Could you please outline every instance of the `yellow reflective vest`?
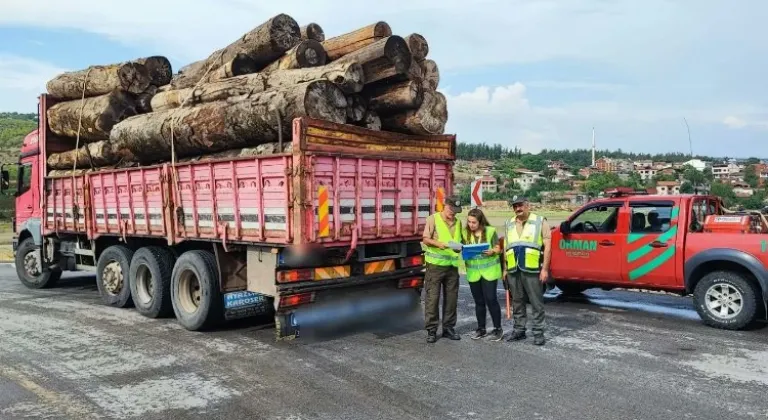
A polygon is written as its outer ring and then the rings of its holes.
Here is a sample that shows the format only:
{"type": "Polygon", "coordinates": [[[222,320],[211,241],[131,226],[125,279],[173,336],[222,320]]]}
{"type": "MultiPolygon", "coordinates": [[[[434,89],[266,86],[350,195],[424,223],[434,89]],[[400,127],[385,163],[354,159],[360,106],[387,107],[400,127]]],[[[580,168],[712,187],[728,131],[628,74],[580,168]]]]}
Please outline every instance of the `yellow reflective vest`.
{"type": "MultiPolygon", "coordinates": [[[[460,254],[449,248],[443,249],[427,245],[422,243],[422,247],[425,252],[425,262],[431,264],[441,266],[452,266],[459,267],[460,254]]],[[[435,228],[437,236],[437,240],[446,244],[452,241],[459,243],[462,241],[462,233],[461,222],[457,217],[454,227],[454,231],[452,234],[448,226],[439,213],[435,213],[433,216],[435,223],[435,228]]]]}
{"type": "MultiPolygon", "coordinates": [[[[502,277],[502,269],[500,257],[497,255],[488,256],[481,254],[473,258],[465,260],[467,281],[472,283],[478,281],[482,278],[489,281],[497,280],[502,277]]],[[[491,250],[497,245],[491,241],[495,233],[495,228],[488,226],[486,229],[486,237],[491,250]]],[[[470,234],[469,242],[474,243],[477,239],[476,235],[470,234]]]]}
{"type": "Polygon", "coordinates": [[[518,270],[525,272],[536,273],[540,272],[543,263],[542,258],[543,240],[542,229],[543,217],[530,213],[528,218],[523,227],[521,234],[518,235],[514,218],[506,222],[506,233],[505,237],[506,249],[505,254],[507,267],[507,271],[512,273],[518,270]]]}

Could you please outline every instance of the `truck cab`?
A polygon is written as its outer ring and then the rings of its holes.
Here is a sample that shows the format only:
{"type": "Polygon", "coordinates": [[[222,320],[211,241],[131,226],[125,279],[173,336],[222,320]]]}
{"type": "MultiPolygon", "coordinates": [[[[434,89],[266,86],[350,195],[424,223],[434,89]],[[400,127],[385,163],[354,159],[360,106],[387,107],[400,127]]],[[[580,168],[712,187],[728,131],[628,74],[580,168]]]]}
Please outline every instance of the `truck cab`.
{"type": "Polygon", "coordinates": [[[635,192],[612,191],[607,196],[584,205],[553,230],[551,276],[564,294],[575,294],[594,287],[606,289],[621,288],[663,291],[684,295],[693,295],[698,313],[707,325],[729,329],[742,329],[765,313],[768,296],[768,235],[768,223],[760,212],[730,212],[718,197],[697,195],[651,195],[635,192]]]}

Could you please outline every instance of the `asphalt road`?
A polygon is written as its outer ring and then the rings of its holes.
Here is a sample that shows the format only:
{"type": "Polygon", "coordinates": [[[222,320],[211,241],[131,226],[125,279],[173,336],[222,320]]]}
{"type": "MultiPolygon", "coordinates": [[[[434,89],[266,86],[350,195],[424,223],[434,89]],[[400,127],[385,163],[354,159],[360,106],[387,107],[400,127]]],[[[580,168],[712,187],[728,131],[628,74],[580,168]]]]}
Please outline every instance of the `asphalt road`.
{"type": "MultiPolygon", "coordinates": [[[[435,344],[426,344],[419,319],[405,320],[400,328],[356,332],[321,340],[275,343],[273,329],[239,323],[215,332],[193,333],[183,330],[172,320],[149,320],[132,311],[101,306],[92,277],[73,277],[54,290],[31,291],[18,284],[12,267],[0,267],[0,419],[80,419],[103,418],[179,419],[487,419],[731,419],[768,417],[768,328],[739,332],[720,331],[701,325],[686,298],[628,292],[588,292],[589,298],[565,301],[551,296],[547,305],[550,326],[547,346],[535,347],[530,339],[521,343],[474,341],[467,336],[476,327],[469,289],[461,287],[458,331],[465,335],[461,341],[440,340],[435,344]]],[[[512,322],[503,320],[506,331],[512,322]]]]}

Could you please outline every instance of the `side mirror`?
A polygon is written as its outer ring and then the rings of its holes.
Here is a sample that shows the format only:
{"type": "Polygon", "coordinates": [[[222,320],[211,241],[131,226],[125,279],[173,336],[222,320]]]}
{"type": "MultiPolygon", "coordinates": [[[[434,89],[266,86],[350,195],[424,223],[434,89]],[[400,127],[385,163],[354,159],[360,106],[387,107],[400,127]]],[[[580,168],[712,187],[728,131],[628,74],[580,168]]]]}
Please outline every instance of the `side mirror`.
{"type": "Polygon", "coordinates": [[[570,224],[568,221],[562,221],[560,225],[560,232],[564,235],[570,234],[571,233],[571,229],[570,224]]]}
{"type": "Polygon", "coordinates": [[[4,169],[0,172],[1,181],[0,179],[0,193],[4,193],[9,189],[10,185],[10,178],[9,171],[4,169]]]}

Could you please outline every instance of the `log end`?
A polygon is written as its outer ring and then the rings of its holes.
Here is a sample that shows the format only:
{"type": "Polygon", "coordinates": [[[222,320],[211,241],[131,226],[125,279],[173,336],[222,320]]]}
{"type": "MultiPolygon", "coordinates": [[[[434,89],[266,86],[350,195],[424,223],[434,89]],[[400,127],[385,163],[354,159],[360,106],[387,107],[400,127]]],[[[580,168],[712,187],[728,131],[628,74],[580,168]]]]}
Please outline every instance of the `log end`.
{"type": "Polygon", "coordinates": [[[344,124],[347,118],[347,101],[345,96],[341,89],[331,82],[326,80],[316,80],[318,81],[309,82],[306,88],[303,107],[308,117],[318,119],[344,124]]]}
{"type": "Polygon", "coordinates": [[[347,121],[354,123],[360,122],[365,116],[367,108],[367,104],[361,96],[356,94],[346,96],[348,105],[347,106],[347,121]]]}
{"type": "Polygon", "coordinates": [[[125,91],[136,94],[144,92],[151,85],[151,79],[149,71],[145,65],[135,62],[130,62],[121,66],[118,70],[118,76],[121,85],[120,88],[125,91]]]}
{"type": "Polygon", "coordinates": [[[231,76],[238,76],[247,74],[256,73],[259,69],[258,63],[253,58],[246,54],[242,53],[238,53],[231,61],[231,76]]]}
{"type": "Polygon", "coordinates": [[[365,74],[362,65],[355,63],[348,63],[345,65],[346,71],[333,74],[330,80],[339,87],[346,93],[358,93],[362,91],[365,84],[365,74]]]}
{"type": "Polygon", "coordinates": [[[402,37],[394,35],[387,38],[384,48],[384,54],[394,66],[395,70],[399,73],[406,73],[411,65],[412,59],[412,55],[407,43],[402,37]]]}
{"type": "Polygon", "coordinates": [[[269,30],[270,38],[274,51],[285,52],[299,43],[301,39],[301,33],[299,25],[291,16],[284,14],[279,14],[271,19],[269,30]]]}
{"type": "Polygon", "coordinates": [[[425,38],[421,35],[417,33],[413,33],[405,38],[414,59],[419,62],[423,61],[427,56],[429,51],[429,47],[427,42],[425,38]]]}
{"type": "Polygon", "coordinates": [[[362,125],[367,128],[373,130],[378,131],[382,131],[382,121],[379,115],[375,112],[369,110],[366,114],[362,121],[362,125]]]}
{"type": "Polygon", "coordinates": [[[158,86],[162,86],[170,83],[173,75],[172,66],[169,60],[163,56],[150,56],[140,60],[139,63],[144,65],[148,70],[152,85],[158,86]]]}
{"type": "Polygon", "coordinates": [[[387,22],[379,21],[373,25],[373,36],[376,38],[382,38],[392,36],[392,31],[390,26],[387,22]]]}
{"type": "Polygon", "coordinates": [[[311,23],[301,28],[301,36],[302,40],[315,40],[319,42],[325,41],[325,35],[324,31],[320,25],[316,23],[311,23]]]}
{"type": "Polygon", "coordinates": [[[316,40],[305,40],[298,45],[295,56],[300,68],[315,67],[325,65],[327,61],[327,54],[322,44],[316,40]]]}

